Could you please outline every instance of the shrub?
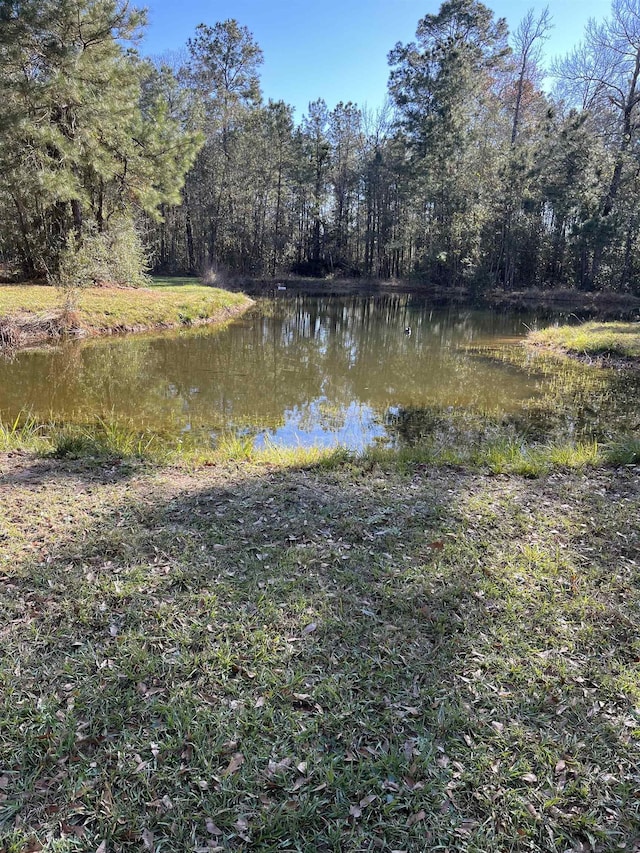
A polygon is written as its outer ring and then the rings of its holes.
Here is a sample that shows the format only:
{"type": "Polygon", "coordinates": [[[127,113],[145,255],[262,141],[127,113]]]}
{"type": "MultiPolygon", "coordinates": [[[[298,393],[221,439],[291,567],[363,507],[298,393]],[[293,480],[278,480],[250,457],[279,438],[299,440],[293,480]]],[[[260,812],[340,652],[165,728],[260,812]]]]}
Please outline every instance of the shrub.
{"type": "Polygon", "coordinates": [[[67,296],[67,304],[72,303],[78,290],[86,287],[108,283],[123,286],[136,287],[145,286],[149,280],[145,273],[148,267],[144,248],[134,223],[130,218],[122,217],[111,223],[108,231],[100,232],[89,228],[78,241],[74,235],[70,234],[59,257],[57,273],[53,277],[53,283],[64,291],[67,296]]]}

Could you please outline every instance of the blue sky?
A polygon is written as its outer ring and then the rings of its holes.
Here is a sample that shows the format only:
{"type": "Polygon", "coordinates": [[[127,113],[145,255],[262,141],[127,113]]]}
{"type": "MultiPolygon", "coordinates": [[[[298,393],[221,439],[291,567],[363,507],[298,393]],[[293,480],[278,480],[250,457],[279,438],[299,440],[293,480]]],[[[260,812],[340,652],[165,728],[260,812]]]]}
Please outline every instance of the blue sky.
{"type": "MultiPolygon", "coordinates": [[[[148,8],[149,27],[141,49],[145,54],[154,55],[183,48],[199,23],[211,24],[234,17],[251,31],[263,51],[262,87],[265,98],[282,99],[296,108],[295,117],[300,120],[310,101],[323,97],[331,110],[338,101],[351,101],[376,109],[384,101],[388,76],[387,53],[399,41],[404,43],[413,39],[417,22],[423,15],[438,12],[439,0],[301,0],[183,0],[178,4],[173,0],[142,0],[148,8]]],[[[505,17],[513,30],[530,7],[538,11],[548,5],[555,25],[545,51],[549,57],[564,53],[579,41],[588,18],[605,18],[610,8],[610,0],[551,0],[547,3],[533,0],[483,0],[500,17],[505,17]]]]}

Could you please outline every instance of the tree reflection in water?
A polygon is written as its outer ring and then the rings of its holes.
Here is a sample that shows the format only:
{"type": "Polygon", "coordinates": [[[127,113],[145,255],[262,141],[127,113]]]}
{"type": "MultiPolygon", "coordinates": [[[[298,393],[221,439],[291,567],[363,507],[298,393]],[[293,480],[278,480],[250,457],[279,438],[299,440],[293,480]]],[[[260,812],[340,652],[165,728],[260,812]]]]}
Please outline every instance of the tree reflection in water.
{"type": "Polygon", "coordinates": [[[638,387],[609,379],[594,392],[593,372],[579,365],[564,377],[558,368],[541,371],[523,358],[512,357],[532,317],[454,309],[435,309],[421,298],[405,294],[368,297],[280,297],[265,302],[223,329],[204,328],[182,332],[70,343],[55,349],[19,353],[12,361],[0,361],[0,414],[5,422],[28,410],[41,420],[86,421],[96,417],[127,419],[137,427],[177,434],[185,430],[205,441],[223,433],[241,434],[288,444],[340,444],[357,449],[378,440],[412,441],[441,429],[451,412],[482,413],[492,423],[510,422],[539,431],[598,432],[600,420],[613,409],[628,420],[637,409],[638,387]]]}

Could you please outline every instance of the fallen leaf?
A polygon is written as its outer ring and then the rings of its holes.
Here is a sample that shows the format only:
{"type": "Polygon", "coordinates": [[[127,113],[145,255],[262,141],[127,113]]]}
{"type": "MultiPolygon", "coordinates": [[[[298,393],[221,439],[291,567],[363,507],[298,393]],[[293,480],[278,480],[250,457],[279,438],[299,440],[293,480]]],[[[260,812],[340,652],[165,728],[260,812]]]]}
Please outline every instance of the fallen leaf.
{"type": "Polygon", "coordinates": [[[312,622],[303,629],[302,634],[303,635],[307,635],[317,630],[317,623],[313,622],[312,622]]]}
{"type": "Polygon", "coordinates": [[[238,752],[233,754],[229,763],[229,764],[223,774],[223,776],[227,776],[232,774],[238,771],[243,764],[245,759],[242,753],[238,752]]]}
{"type": "Polygon", "coordinates": [[[96,853],[107,853],[107,844],[106,840],[103,840],[98,847],[95,852],[96,853]]]}
{"type": "Polygon", "coordinates": [[[251,840],[248,834],[249,826],[248,821],[243,817],[239,817],[234,826],[238,833],[239,837],[248,842],[251,840]]]}
{"type": "Polygon", "coordinates": [[[360,807],[357,805],[352,805],[349,810],[349,815],[355,819],[356,819],[360,818],[362,813],[360,807]]]}
{"type": "Polygon", "coordinates": [[[526,773],[521,776],[522,781],[524,781],[528,783],[534,783],[538,781],[537,777],[535,774],[531,773],[526,773]]]}
{"type": "Polygon", "coordinates": [[[504,728],[504,724],[500,722],[496,721],[491,721],[491,725],[497,733],[501,734],[504,728]]]}
{"type": "Polygon", "coordinates": [[[155,849],[154,842],[154,838],[153,834],[149,830],[145,828],[142,834],[142,841],[145,849],[153,853],[155,849]]]}
{"type": "Polygon", "coordinates": [[[425,810],[420,810],[420,811],[412,815],[408,818],[406,823],[406,827],[409,828],[415,824],[422,821],[426,818],[426,814],[425,810]]]}
{"type": "Polygon", "coordinates": [[[372,794],[364,798],[359,802],[359,806],[363,809],[369,805],[377,799],[377,796],[372,794]]]}
{"type": "Polygon", "coordinates": [[[290,768],[293,762],[291,758],[287,757],[279,761],[269,760],[267,771],[268,775],[272,776],[276,774],[284,772],[290,768]]]}
{"type": "Polygon", "coordinates": [[[209,818],[207,818],[205,823],[207,831],[212,835],[217,836],[223,836],[223,831],[209,818]]]}
{"type": "Polygon", "coordinates": [[[566,763],[565,761],[561,759],[556,763],[555,768],[555,773],[558,774],[562,773],[566,768],[566,763]]]}

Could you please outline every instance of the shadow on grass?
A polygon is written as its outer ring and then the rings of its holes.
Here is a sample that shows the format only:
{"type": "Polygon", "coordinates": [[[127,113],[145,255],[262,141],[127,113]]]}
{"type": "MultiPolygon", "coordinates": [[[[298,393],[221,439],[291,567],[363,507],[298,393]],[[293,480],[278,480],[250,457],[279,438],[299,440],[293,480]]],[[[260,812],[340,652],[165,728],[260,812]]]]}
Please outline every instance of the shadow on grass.
{"type": "Polygon", "coordinates": [[[38,458],[29,453],[21,451],[0,452],[0,487],[21,484],[35,486],[45,485],[51,482],[61,484],[63,489],[71,488],[72,484],[88,484],[97,486],[116,483],[131,477],[142,464],[135,460],[123,460],[117,457],[94,459],[81,459],[48,457],[38,458]]]}
{"type": "MultiPolygon", "coordinates": [[[[58,837],[56,850],[96,849],[104,838],[117,850],[172,849],[343,851],[441,848],[461,850],[563,850],[578,843],[605,850],[631,841],[638,833],[637,769],[638,745],[633,703],[638,701],[637,482],[625,471],[554,477],[535,482],[440,470],[405,476],[346,464],[332,471],[264,469],[140,474],[126,483],[106,483],[73,500],[73,482],[49,483],[55,507],[39,523],[53,527],[36,558],[26,548],[2,581],[4,662],[0,669],[3,708],[0,820],[15,849],[30,838],[58,837]],[[66,534],[59,535],[59,516],[70,513],[66,534]]],[[[24,511],[37,513],[42,494],[26,485],[20,497],[24,511]]]]}

